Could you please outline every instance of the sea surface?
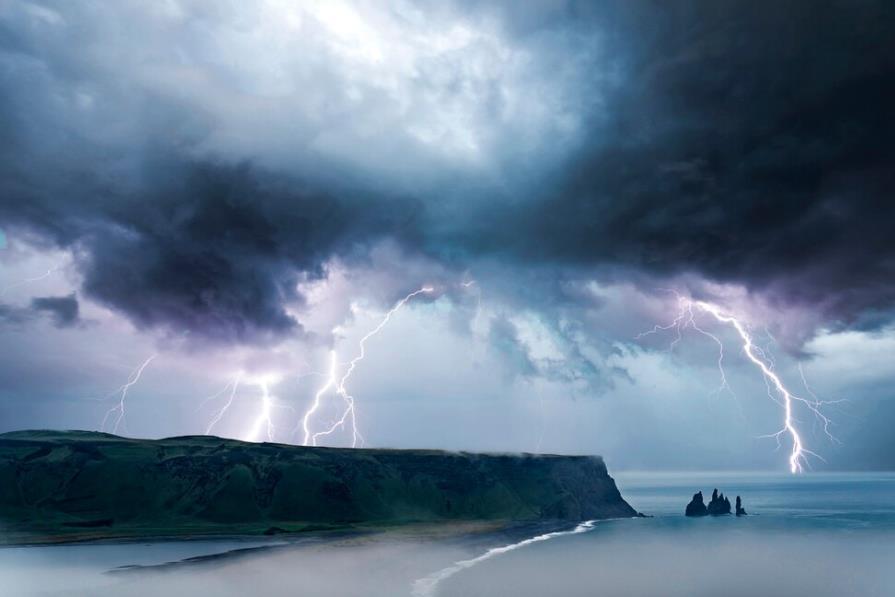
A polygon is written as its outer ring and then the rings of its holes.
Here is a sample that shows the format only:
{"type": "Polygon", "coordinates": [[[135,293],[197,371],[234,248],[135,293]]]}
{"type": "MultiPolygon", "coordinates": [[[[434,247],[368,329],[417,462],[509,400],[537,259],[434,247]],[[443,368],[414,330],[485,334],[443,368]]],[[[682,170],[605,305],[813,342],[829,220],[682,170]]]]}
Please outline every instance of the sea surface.
{"type": "Polygon", "coordinates": [[[528,596],[707,596],[895,596],[895,473],[787,474],[700,473],[624,473],[614,475],[626,500],[651,518],[587,522],[558,529],[532,529],[531,534],[510,534],[444,539],[408,534],[345,537],[327,541],[279,542],[201,541],[14,548],[0,548],[0,595],[57,597],[65,595],[194,597],[200,595],[423,597],[528,596]],[[740,495],[750,516],[689,519],[683,516],[684,506],[698,489],[708,498],[715,487],[732,499],[740,495]]]}
{"type": "Polygon", "coordinates": [[[806,474],[802,475],[723,473],[632,473],[615,475],[623,496],[635,508],[654,517],[647,519],[598,522],[587,532],[564,535],[492,558],[447,579],[436,590],[443,597],[489,595],[538,596],[545,595],[682,596],[895,596],[895,473],[806,474]],[[707,502],[714,487],[730,496],[731,502],[740,494],[749,517],[686,518],[682,515],[686,504],[697,490],[702,490],[707,502]]]}

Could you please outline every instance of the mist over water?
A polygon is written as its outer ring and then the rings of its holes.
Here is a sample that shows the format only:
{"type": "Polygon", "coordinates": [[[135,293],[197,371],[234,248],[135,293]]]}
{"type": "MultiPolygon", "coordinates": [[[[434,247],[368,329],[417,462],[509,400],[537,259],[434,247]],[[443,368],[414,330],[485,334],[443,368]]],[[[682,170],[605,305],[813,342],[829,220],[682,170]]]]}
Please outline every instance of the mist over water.
{"type": "Polygon", "coordinates": [[[137,544],[108,546],[82,545],[55,547],[0,549],[0,595],[22,597],[192,597],[201,596],[230,597],[360,596],[381,597],[409,596],[413,580],[467,555],[468,548],[406,538],[369,540],[358,538],[316,545],[280,547],[215,559],[127,571],[111,571],[131,560],[157,564],[188,557],[178,543],[164,544],[160,554],[156,545],[137,544]],[[171,558],[165,556],[164,549],[171,549],[171,558]]]}
{"type": "Polygon", "coordinates": [[[548,595],[579,596],[733,596],[776,595],[815,597],[853,595],[892,595],[895,590],[895,573],[889,564],[895,540],[895,474],[826,474],[810,475],[719,473],[642,473],[615,475],[622,493],[636,509],[655,516],[651,519],[603,521],[586,534],[568,535],[496,558],[445,581],[437,594],[442,597],[509,595],[527,597],[548,595]],[[733,498],[741,494],[751,516],[691,519],[682,516],[685,504],[697,489],[709,494],[716,487],[733,498]]]}
{"type": "Polygon", "coordinates": [[[690,474],[617,474],[620,489],[630,504],[654,518],[602,521],[582,532],[561,534],[482,558],[489,550],[525,541],[526,537],[493,536],[446,540],[413,533],[353,537],[244,551],[236,556],[110,574],[109,570],[130,564],[151,565],[256,545],[230,541],[111,545],[90,545],[0,549],[0,586],[4,595],[53,597],[77,595],[128,597],[218,595],[395,597],[412,595],[420,580],[474,559],[475,563],[439,579],[433,590],[438,597],[513,596],[753,596],[838,597],[847,595],[878,596],[895,594],[895,572],[890,563],[895,540],[895,474],[825,474],[809,475],[708,473],[690,474]],[[742,494],[749,517],[686,519],[681,512],[694,491],[710,492],[716,486],[731,497],[742,494]]]}
{"type": "Polygon", "coordinates": [[[893,535],[858,536],[844,535],[836,537],[813,533],[797,536],[774,532],[699,530],[690,534],[667,528],[657,530],[646,525],[620,524],[615,529],[597,528],[587,537],[569,538],[523,552],[517,552],[449,580],[438,594],[447,597],[497,595],[532,596],[561,595],[566,596],[677,596],[684,597],[780,595],[809,597],[855,595],[892,595],[895,577],[890,568],[893,535]]]}

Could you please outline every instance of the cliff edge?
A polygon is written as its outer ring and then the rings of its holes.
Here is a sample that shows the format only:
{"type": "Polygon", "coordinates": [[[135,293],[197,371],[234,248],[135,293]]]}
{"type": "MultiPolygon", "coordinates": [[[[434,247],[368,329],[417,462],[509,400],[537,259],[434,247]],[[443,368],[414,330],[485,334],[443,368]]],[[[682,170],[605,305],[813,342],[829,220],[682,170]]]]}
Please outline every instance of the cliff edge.
{"type": "Polygon", "coordinates": [[[0,434],[0,529],[6,542],[79,540],[86,538],[269,534],[373,525],[396,525],[421,522],[578,520],[636,516],[636,512],[623,500],[601,457],[589,456],[485,454],[421,450],[346,449],[250,443],[208,436],[142,440],[84,431],[26,431],[0,434]]]}

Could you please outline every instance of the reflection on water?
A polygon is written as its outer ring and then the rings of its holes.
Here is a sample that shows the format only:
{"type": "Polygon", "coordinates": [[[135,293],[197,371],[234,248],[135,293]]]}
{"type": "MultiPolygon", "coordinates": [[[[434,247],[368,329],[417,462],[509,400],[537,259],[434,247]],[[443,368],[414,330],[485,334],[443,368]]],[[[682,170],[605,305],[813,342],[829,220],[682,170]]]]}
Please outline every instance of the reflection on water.
{"type": "Polygon", "coordinates": [[[76,595],[128,597],[219,595],[223,596],[350,595],[369,597],[410,595],[416,582],[463,561],[476,561],[445,577],[434,592],[441,597],[580,595],[634,596],[785,595],[789,596],[895,595],[895,571],[890,563],[895,540],[895,474],[808,475],[804,476],[716,474],[619,474],[619,488],[632,505],[655,518],[601,522],[588,532],[560,535],[480,559],[487,549],[518,542],[520,538],[465,541],[424,539],[410,536],[366,536],[280,547],[186,565],[107,573],[125,565],[151,566],[198,556],[252,547],[259,544],[229,541],[15,548],[0,549],[0,592],[4,595],[54,597],[76,595]],[[732,497],[742,495],[751,517],[686,520],[680,513],[694,491],[710,492],[716,486],[732,497]]]}

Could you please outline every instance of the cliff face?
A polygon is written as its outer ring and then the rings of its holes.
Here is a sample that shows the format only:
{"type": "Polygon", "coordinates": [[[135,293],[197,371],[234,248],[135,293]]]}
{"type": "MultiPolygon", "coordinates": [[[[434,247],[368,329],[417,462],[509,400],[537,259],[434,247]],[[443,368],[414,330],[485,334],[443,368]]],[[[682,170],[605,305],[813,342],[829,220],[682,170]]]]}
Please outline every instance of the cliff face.
{"type": "Polygon", "coordinates": [[[637,514],[622,498],[600,457],[581,456],[494,455],[435,451],[311,448],[274,444],[254,444],[205,436],[150,440],[135,440],[91,432],[16,432],[0,435],[0,527],[34,536],[134,536],[196,534],[244,534],[342,527],[359,524],[393,524],[463,520],[575,520],[631,516],[637,514]]]}

